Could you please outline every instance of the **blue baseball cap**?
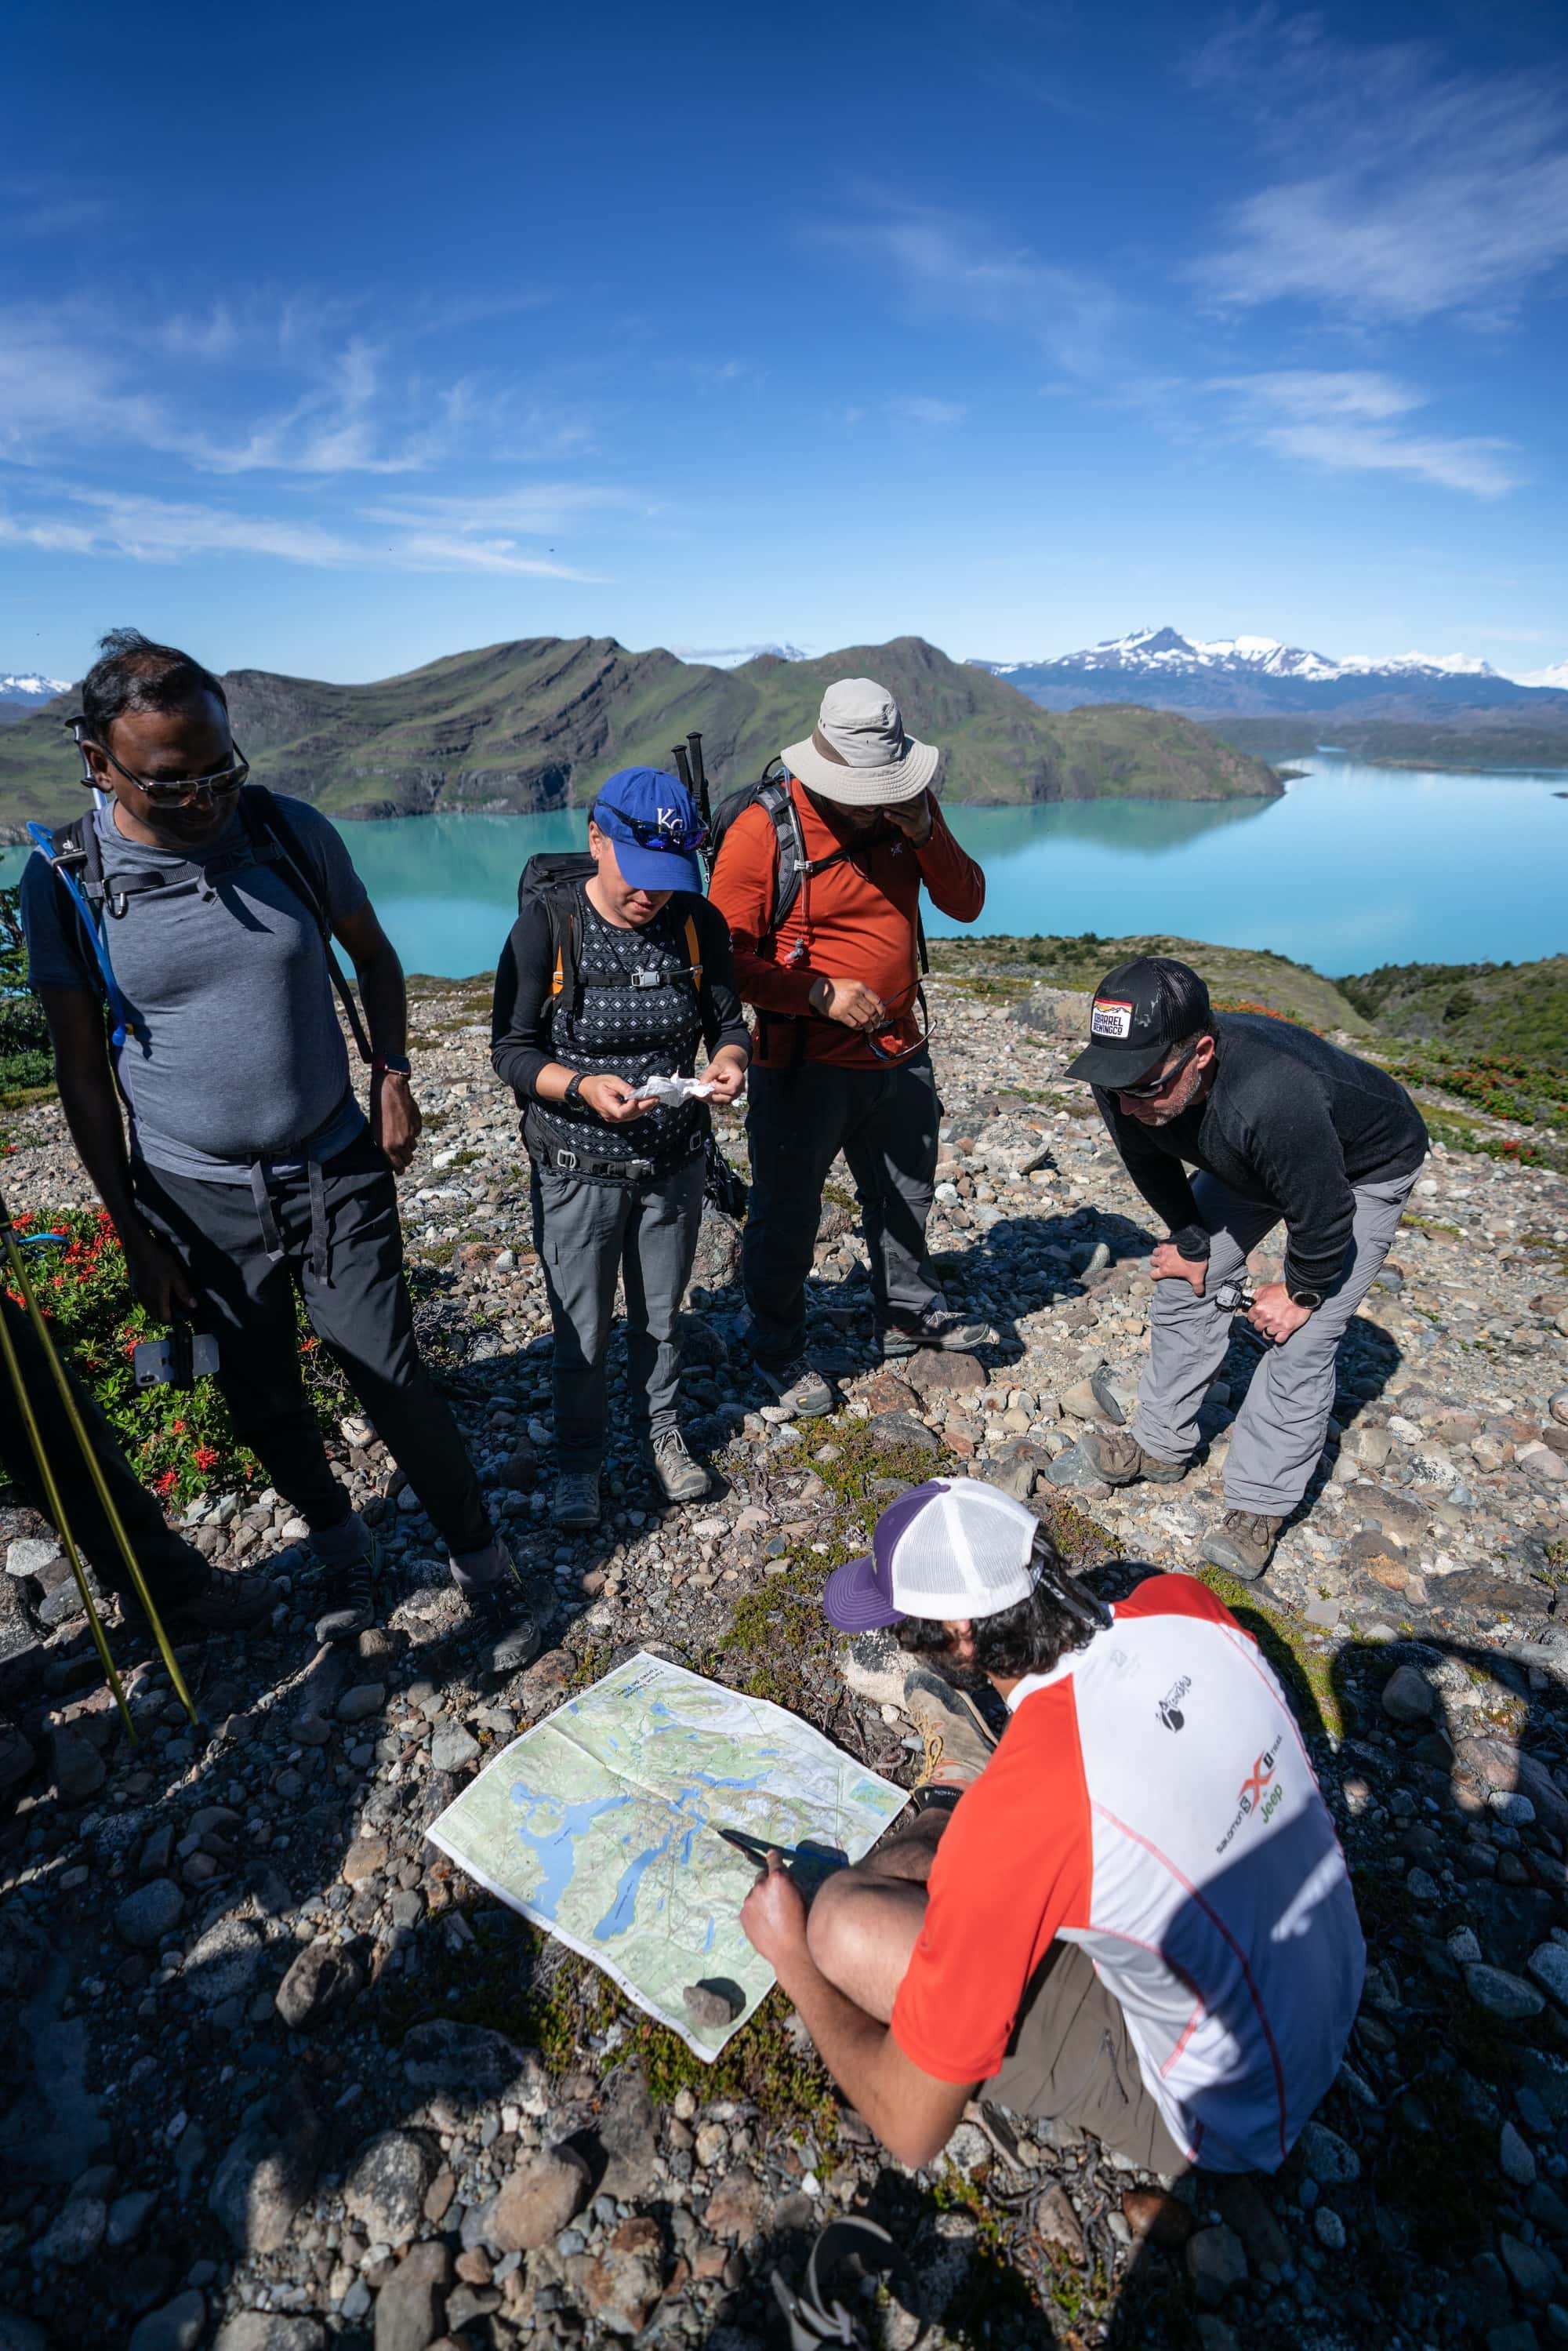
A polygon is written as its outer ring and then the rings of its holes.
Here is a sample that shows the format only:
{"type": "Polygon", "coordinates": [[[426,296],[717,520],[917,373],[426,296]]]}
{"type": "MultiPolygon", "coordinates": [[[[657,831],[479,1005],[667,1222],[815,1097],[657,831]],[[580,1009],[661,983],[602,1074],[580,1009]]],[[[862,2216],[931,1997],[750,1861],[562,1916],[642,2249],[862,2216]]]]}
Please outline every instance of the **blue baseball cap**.
{"type": "Polygon", "coordinates": [[[701,893],[705,883],[695,852],[706,842],[706,828],[693,796],[674,775],[645,767],[619,769],[601,786],[591,810],[591,818],[615,845],[616,858],[622,877],[632,888],[654,892],[684,890],[701,893]]]}

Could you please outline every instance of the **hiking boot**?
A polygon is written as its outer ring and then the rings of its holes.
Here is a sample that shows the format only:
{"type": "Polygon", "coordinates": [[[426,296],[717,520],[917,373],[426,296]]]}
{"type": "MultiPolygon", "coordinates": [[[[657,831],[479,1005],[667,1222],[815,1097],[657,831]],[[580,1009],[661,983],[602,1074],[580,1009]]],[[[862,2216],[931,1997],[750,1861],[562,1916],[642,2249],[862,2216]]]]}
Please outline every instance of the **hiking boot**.
{"type": "Polygon", "coordinates": [[[155,1593],[151,1596],[171,1646],[204,1636],[246,1632],[255,1628],[269,1615],[278,1597],[275,1584],[262,1577],[209,1569],[204,1583],[166,1606],[160,1604],[155,1593]]]}
{"type": "Polygon", "coordinates": [[[932,1668],[922,1666],[909,1672],[904,1682],[904,1708],[922,1739],[925,1758],[915,1785],[965,1790],[977,1780],[996,1748],[997,1740],[971,1700],[932,1668]]]}
{"type": "Polygon", "coordinates": [[[551,1499],[551,1515],[556,1526],[568,1530],[584,1530],[598,1526],[601,1518],[600,1473],[596,1468],[588,1470],[563,1471],[557,1477],[551,1499]]]}
{"type": "Polygon", "coordinates": [[[827,1381],[802,1353],[774,1364],[754,1356],[755,1369],[791,1418],[807,1418],[829,1416],[833,1410],[833,1394],[827,1381]]]}
{"type": "MultiPolygon", "coordinates": [[[[356,1636],[375,1624],[377,1613],[377,1575],[379,1565],[379,1547],[376,1537],[368,1528],[362,1529],[363,1541],[349,1559],[327,1562],[329,1588],[333,1604],[316,1622],[315,1632],[318,1642],[333,1645],[356,1636]]],[[[307,1552],[307,1559],[319,1557],[307,1552]]]]}
{"type": "Polygon", "coordinates": [[[968,1319],[940,1303],[933,1303],[918,1314],[894,1314],[877,1332],[879,1353],[883,1362],[900,1360],[924,1349],[944,1352],[971,1352],[994,1337],[991,1326],[984,1321],[968,1319]]]}
{"type": "Polygon", "coordinates": [[[1220,1528],[1204,1541],[1202,1558],[1249,1583],[1263,1576],[1272,1558],[1284,1516],[1271,1516],[1233,1510],[1225,1513],[1220,1528]]]}
{"type": "Polygon", "coordinates": [[[543,1630],[538,1617],[526,1602],[521,1579],[508,1551],[503,1571],[485,1585],[461,1584],[470,1621],[486,1643],[485,1662],[490,1673],[500,1676],[517,1672],[533,1661],[542,1648],[543,1630]]]}
{"type": "Polygon", "coordinates": [[[1176,1484],[1184,1478],[1189,1466],[1186,1460],[1168,1461],[1147,1454],[1129,1429],[1117,1427],[1098,1428],[1090,1426],[1079,1438],[1080,1448],[1100,1479],[1111,1486],[1127,1485],[1140,1480],[1158,1484],[1176,1484]]]}
{"type": "Polygon", "coordinates": [[[706,1496],[711,1490],[710,1474],[693,1458],[678,1427],[662,1432],[649,1446],[647,1458],[651,1474],[669,1504],[690,1503],[706,1496]]]}

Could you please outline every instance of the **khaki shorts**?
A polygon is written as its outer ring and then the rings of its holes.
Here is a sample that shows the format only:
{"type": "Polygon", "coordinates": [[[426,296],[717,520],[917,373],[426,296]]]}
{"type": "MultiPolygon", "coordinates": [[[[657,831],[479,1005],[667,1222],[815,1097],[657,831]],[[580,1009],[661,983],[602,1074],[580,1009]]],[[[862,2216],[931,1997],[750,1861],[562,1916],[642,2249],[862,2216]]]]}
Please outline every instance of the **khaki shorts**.
{"type": "Polygon", "coordinates": [[[1163,2174],[1184,2173],[1192,2167],[1145,2085],[1123,2011],[1077,1943],[1056,1939],[1026,1993],[1001,2069],[977,2094],[1021,2116],[1076,2125],[1143,2169],[1163,2174]]]}

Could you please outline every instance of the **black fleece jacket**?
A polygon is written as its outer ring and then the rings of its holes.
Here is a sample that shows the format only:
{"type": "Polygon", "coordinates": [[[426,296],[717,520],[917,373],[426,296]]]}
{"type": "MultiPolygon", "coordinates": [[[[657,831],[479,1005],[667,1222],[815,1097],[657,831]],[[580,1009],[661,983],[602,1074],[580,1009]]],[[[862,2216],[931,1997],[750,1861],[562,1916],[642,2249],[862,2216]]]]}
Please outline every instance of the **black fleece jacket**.
{"type": "Polygon", "coordinates": [[[1218,1014],[1218,1071],[1207,1098],[1165,1126],[1150,1128],[1124,1114],[1115,1095],[1095,1087],[1095,1099],[1134,1184],[1166,1225],[1183,1257],[1207,1259],[1210,1242],[1186,1169],[1201,1168],[1244,1197],[1277,1207],[1287,1228],[1286,1280],[1291,1286],[1324,1291],[1337,1277],[1353,1226],[1354,1186],[1398,1179],[1417,1168],[1428,1147],[1427,1131],[1412,1098],[1388,1073],[1293,1024],[1254,1014],[1218,1014]]]}

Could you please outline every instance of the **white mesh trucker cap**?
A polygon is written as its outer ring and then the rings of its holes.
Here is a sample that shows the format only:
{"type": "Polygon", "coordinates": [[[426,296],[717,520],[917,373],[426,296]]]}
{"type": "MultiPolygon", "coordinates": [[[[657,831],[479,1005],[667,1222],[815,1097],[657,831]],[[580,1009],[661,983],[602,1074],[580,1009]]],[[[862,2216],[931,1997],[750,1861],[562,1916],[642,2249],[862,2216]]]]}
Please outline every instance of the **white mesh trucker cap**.
{"type": "Polygon", "coordinates": [[[842,1631],[858,1632],[893,1625],[909,1616],[956,1621],[988,1616],[1017,1604],[1034,1590],[1038,1579],[1031,1554],[1039,1524],[1025,1505],[979,1479],[930,1479],[893,1502],[875,1523],[871,1553],[840,1567],[828,1581],[822,1599],[829,1620],[842,1631]]]}

